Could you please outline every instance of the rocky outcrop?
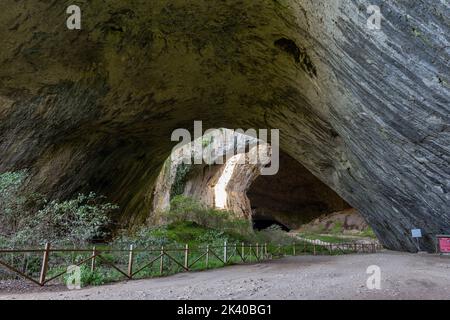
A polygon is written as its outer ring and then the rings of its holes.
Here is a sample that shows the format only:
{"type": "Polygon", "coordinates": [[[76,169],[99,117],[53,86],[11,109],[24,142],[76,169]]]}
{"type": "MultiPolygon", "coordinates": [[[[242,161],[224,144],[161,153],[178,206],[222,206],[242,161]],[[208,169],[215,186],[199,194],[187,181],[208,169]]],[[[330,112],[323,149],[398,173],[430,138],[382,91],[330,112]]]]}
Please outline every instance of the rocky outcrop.
{"type": "Polygon", "coordinates": [[[328,233],[351,234],[361,234],[362,231],[367,231],[369,227],[363,217],[354,209],[349,209],[337,212],[336,212],[318,217],[309,223],[304,225],[296,231],[298,231],[302,233],[306,232],[321,233],[327,234],[328,233]]]}
{"type": "Polygon", "coordinates": [[[117,220],[123,224],[134,224],[144,220],[151,208],[151,193],[160,170],[172,147],[169,134],[176,128],[191,128],[194,120],[203,120],[205,127],[277,128],[281,130],[281,148],[362,213],[384,245],[391,249],[416,251],[409,229],[421,228],[424,234],[423,249],[434,250],[433,235],[450,232],[449,112],[450,98],[449,78],[450,34],[448,1],[408,0],[369,1],[365,0],[303,0],[269,1],[265,0],[187,1],[146,1],[94,0],[82,3],[82,31],[65,30],[66,2],[3,0],[0,15],[0,172],[30,167],[33,177],[30,187],[54,197],[68,197],[77,192],[92,190],[105,195],[123,209],[117,220]],[[383,16],[381,30],[369,30],[366,25],[369,4],[381,4],[383,16]]]}
{"type": "Polygon", "coordinates": [[[149,223],[159,223],[164,222],[165,213],[170,207],[170,200],[177,195],[181,195],[195,199],[204,206],[227,211],[237,217],[253,221],[256,227],[277,223],[287,229],[296,229],[320,216],[343,210],[351,207],[343,199],[300,164],[288,155],[281,153],[279,160],[279,172],[275,175],[261,175],[261,168],[269,164],[270,157],[254,164],[250,159],[256,159],[258,149],[263,154],[270,154],[271,148],[261,141],[259,146],[245,147],[249,143],[255,144],[259,140],[225,129],[214,132],[211,136],[199,138],[199,140],[209,141],[213,137],[214,144],[209,145],[215,156],[212,160],[224,159],[223,164],[201,165],[185,165],[186,158],[191,159],[195,151],[194,142],[173,151],[170,158],[166,161],[158,179],[154,192],[153,211],[149,218],[149,223]],[[248,150],[234,155],[229,154],[237,150],[248,150]],[[226,136],[214,133],[225,132],[226,136]],[[224,156],[229,153],[228,161],[224,156]]]}
{"type": "Polygon", "coordinates": [[[203,142],[205,149],[203,154],[208,155],[208,164],[198,165],[185,163],[192,162],[198,152],[195,148],[195,142],[186,145],[174,150],[165,164],[158,178],[153,195],[153,209],[148,221],[152,223],[158,223],[163,220],[164,212],[170,209],[170,201],[174,196],[181,195],[195,199],[204,206],[227,211],[239,218],[251,219],[252,213],[250,202],[246,194],[252,183],[260,174],[260,169],[268,163],[269,159],[260,156],[261,161],[253,163],[250,159],[258,159],[258,149],[261,154],[270,154],[270,148],[263,141],[226,129],[220,129],[198,139],[203,142]]]}

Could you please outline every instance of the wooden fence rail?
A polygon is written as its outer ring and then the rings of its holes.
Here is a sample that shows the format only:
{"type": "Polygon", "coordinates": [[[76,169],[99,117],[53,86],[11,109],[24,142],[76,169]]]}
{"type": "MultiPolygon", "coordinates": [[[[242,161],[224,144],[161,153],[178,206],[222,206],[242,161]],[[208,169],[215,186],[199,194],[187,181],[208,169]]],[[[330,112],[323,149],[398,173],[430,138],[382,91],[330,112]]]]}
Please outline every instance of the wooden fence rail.
{"type": "Polygon", "coordinates": [[[95,272],[99,263],[106,265],[115,270],[125,278],[131,280],[146,269],[153,267],[155,263],[159,262],[159,274],[163,275],[169,261],[184,271],[188,271],[203,263],[205,269],[209,268],[213,259],[222,265],[241,263],[257,263],[269,259],[278,258],[289,255],[293,256],[306,254],[321,255],[356,253],[374,253],[383,249],[381,245],[373,244],[340,243],[336,244],[320,244],[300,241],[302,242],[295,242],[290,245],[256,244],[233,243],[229,244],[225,242],[223,246],[211,246],[191,248],[186,244],[184,248],[171,248],[167,247],[138,249],[132,245],[127,249],[100,248],[95,246],[89,249],[53,249],[48,242],[43,249],[0,249],[0,266],[16,275],[28,280],[37,285],[42,286],[65,275],[69,271],[65,270],[49,275],[49,262],[56,253],[86,254],[88,256],[71,265],[77,266],[88,265],[91,272],[95,272]],[[42,259],[38,280],[24,270],[20,270],[10,262],[6,262],[1,257],[5,254],[15,255],[20,254],[42,254],[42,259]],[[128,256],[126,266],[109,261],[112,260],[105,255],[120,254],[128,256]],[[141,253],[151,254],[142,265],[138,266],[136,262],[136,256],[141,253]]]}

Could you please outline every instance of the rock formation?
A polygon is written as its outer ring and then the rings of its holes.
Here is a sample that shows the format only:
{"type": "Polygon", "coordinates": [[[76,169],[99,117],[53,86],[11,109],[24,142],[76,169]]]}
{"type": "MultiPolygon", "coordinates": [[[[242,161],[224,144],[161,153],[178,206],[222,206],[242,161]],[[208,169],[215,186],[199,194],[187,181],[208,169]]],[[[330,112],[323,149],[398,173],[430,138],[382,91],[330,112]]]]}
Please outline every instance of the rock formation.
{"type": "Polygon", "coordinates": [[[361,215],[354,209],[348,209],[336,212],[318,217],[312,221],[304,225],[296,231],[303,233],[322,233],[329,234],[337,231],[339,234],[350,235],[361,235],[361,232],[367,231],[369,227],[361,215]]]}
{"type": "Polygon", "coordinates": [[[433,235],[450,232],[450,142],[450,64],[450,6],[448,1],[436,0],[305,0],[145,1],[97,0],[81,1],[82,30],[68,30],[65,26],[67,1],[28,1],[2,0],[0,23],[0,172],[29,168],[33,176],[29,188],[38,189],[54,198],[64,198],[84,190],[104,194],[123,208],[117,221],[130,225],[143,221],[150,211],[151,195],[158,174],[173,145],[169,137],[175,128],[192,128],[193,120],[203,120],[205,127],[250,128],[277,128],[281,130],[281,149],[297,161],[362,213],[384,245],[391,249],[416,251],[409,229],[422,228],[424,235],[422,249],[434,250],[433,235]],[[380,30],[367,29],[367,7],[372,4],[380,5],[383,16],[380,30]]]}
{"type": "Polygon", "coordinates": [[[209,150],[205,150],[205,154],[214,154],[209,165],[194,165],[184,163],[195,158],[195,142],[186,145],[173,151],[169,159],[165,162],[157,181],[153,197],[153,209],[148,220],[149,223],[164,223],[165,212],[170,209],[170,200],[177,195],[181,195],[195,199],[204,206],[222,210],[226,210],[237,217],[250,220],[259,225],[269,225],[276,223],[287,229],[296,229],[318,217],[350,208],[346,202],[299,163],[284,153],[280,155],[279,172],[275,175],[261,175],[261,168],[269,164],[270,158],[265,158],[253,164],[249,159],[256,159],[258,149],[263,155],[271,152],[271,147],[261,141],[227,129],[221,129],[205,137],[200,137],[199,141],[215,141],[208,145],[209,150]],[[243,151],[233,155],[238,149],[243,151]],[[260,146],[252,146],[258,142],[260,146]]]}
{"type": "Polygon", "coordinates": [[[259,140],[227,129],[218,129],[205,136],[198,138],[205,148],[201,155],[207,157],[208,164],[194,165],[193,160],[198,152],[195,148],[196,141],[176,149],[166,161],[157,180],[152,201],[152,212],[147,220],[151,223],[160,223],[163,219],[162,214],[170,208],[170,200],[177,195],[181,195],[195,199],[204,206],[230,211],[240,218],[251,219],[251,206],[246,193],[252,183],[260,174],[260,168],[267,164],[268,160],[264,159],[253,164],[248,161],[251,157],[257,156],[257,151],[269,153],[271,148],[261,141],[259,146],[255,145],[259,140]]]}

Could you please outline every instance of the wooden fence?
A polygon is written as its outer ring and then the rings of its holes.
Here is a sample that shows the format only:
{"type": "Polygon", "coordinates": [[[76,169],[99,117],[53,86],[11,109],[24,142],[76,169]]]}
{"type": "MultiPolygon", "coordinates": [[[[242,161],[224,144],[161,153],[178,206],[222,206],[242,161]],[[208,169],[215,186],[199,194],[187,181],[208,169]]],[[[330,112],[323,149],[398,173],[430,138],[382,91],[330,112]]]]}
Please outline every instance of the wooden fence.
{"type": "MultiPolygon", "coordinates": [[[[60,271],[49,273],[49,267],[51,259],[59,260],[62,254],[78,255],[78,260],[72,264],[66,265],[86,266],[91,272],[95,272],[98,265],[107,266],[120,274],[123,279],[132,279],[137,277],[145,270],[156,266],[159,271],[159,275],[164,275],[165,267],[170,264],[175,266],[182,271],[208,269],[213,261],[215,266],[243,263],[256,263],[265,260],[283,257],[289,255],[325,255],[359,253],[374,253],[382,249],[381,245],[373,244],[341,243],[337,244],[319,244],[304,241],[294,243],[290,245],[252,244],[237,243],[229,244],[225,243],[221,246],[211,246],[191,248],[187,245],[182,248],[173,248],[165,247],[157,248],[137,249],[132,245],[127,249],[119,249],[94,247],[90,249],[53,249],[49,243],[42,249],[12,249],[0,250],[0,265],[12,275],[19,276],[41,286],[64,276],[69,271],[59,266],[60,271]],[[33,276],[33,272],[27,272],[26,262],[22,270],[14,262],[14,258],[21,254],[25,256],[25,261],[33,254],[41,256],[38,274],[33,276]],[[119,253],[121,262],[114,262],[110,255],[119,253]],[[12,262],[7,262],[4,256],[9,256],[12,262]],[[137,259],[140,254],[145,256],[137,259]]],[[[59,261],[60,265],[64,263],[59,261]]]]}

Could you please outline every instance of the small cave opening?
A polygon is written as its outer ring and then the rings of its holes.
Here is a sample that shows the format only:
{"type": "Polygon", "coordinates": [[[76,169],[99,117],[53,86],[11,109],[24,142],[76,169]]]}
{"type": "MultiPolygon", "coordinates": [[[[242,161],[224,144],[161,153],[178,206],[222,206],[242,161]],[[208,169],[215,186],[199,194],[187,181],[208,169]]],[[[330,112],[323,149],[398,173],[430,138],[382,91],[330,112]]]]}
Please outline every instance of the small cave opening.
{"type": "Polygon", "coordinates": [[[288,227],[279,222],[275,220],[267,219],[253,219],[252,221],[253,229],[257,231],[261,231],[273,227],[279,227],[282,231],[289,232],[290,230],[288,227]]]}

